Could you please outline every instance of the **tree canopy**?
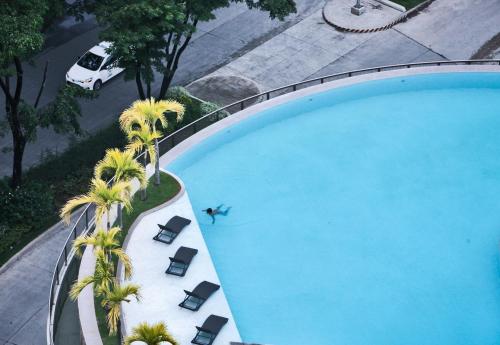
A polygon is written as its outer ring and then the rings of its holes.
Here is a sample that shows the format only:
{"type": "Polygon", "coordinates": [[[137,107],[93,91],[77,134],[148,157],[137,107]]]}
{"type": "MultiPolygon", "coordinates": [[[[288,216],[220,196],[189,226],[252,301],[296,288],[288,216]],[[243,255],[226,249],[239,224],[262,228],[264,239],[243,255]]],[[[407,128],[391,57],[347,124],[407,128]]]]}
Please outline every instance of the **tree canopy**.
{"type": "Polygon", "coordinates": [[[5,98],[5,119],[0,117],[0,135],[4,135],[6,130],[10,129],[13,139],[13,144],[10,149],[14,152],[11,185],[15,187],[21,184],[23,154],[26,144],[36,139],[37,129],[51,127],[58,133],[73,132],[80,135],[80,127],[78,123],[78,117],[81,113],[76,97],[93,97],[93,94],[73,87],[66,86],[62,87],[53,101],[43,107],[38,106],[44,88],[48,70],[48,63],[46,63],[38,93],[36,98],[30,102],[24,99],[22,95],[24,73],[23,68],[23,61],[29,59],[42,49],[44,38],[43,31],[57,16],[64,8],[65,0],[3,0],[0,4],[0,86],[5,98]]]}
{"type": "Polygon", "coordinates": [[[162,76],[161,88],[156,98],[160,99],[164,98],[178,67],[179,61],[200,21],[208,21],[215,18],[215,10],[229,6],[233,3],[245,3],[250,8],[269,12],[270,18],[282,20],[289,14],[296,12],[296,6],[294,0],[98,0],[76,0],[72,7],[72,11],[76,16],[80,16],[85,12],[94,13],[100,25],[104,28],[100,35],[103,40],[113,42],[110,52],[117,60],[117,64],[125,70],[125,79],[135,79],[137,86],[139,97],[143,99],[152,97],[151,83],[154,79],[154,71],[159,72],[162,76]]]}

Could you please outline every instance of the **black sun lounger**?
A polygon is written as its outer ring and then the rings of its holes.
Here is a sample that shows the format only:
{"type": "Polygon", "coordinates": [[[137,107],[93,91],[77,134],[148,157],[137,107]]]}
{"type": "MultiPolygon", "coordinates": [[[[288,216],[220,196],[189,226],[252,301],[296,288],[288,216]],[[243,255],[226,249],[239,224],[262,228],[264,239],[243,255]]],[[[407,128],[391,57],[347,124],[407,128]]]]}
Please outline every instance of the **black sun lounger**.
{"type": "Polygon", "coordinates": [[[216,291],[221,287],[216,284],[207,281],[203,281],[195,287],[192,292],[185,290],[186,296],[184,300],[179,304],[180,307],[188,309],[194,311],[198,311],[207,299],[216,291]]]}
{"type": "Polygon", "coordinates": [[[185,227],[191,223],[191,220],[178,216],[174,216],[168,221],[166,225],[162,225],[158,224],[160,230],[157,235],[153,237],[154,240],[169,244],[171,244],[178,235],[185,227]]]}
{"type": "Polygon", "coordinates": [[[169,257],[171,263],[170,264],[165,273],[180,276],[184,276],[194,256],[197,254],[198,250],[196,249],[181,246],[177,251],[173,257],[169,257]]]}
{"type": "Polygon", "coordinates": [[[211,314],[205,321],[201,327],[197,327],[197,333],[191,342],[192,344],[205,345],[211,345],[222,328],[226,324],[228,319],[223,317],[211,314]]]}

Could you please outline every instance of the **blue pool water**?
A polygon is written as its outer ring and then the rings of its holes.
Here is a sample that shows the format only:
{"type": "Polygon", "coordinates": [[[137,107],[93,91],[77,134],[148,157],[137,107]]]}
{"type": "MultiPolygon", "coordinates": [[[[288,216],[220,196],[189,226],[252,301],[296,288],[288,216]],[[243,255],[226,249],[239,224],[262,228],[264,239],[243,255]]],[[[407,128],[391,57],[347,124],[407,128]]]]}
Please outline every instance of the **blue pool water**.
{"type": "Polygon", "coordinates": [[[265,111],[206,140],[166,167],[183,179],[243,340],[278,345],[413,345],[483,345],[500,344],[500,75],[491,73],[417,75],[416,76],[369,82],[309,96],[265,111]],[[220,203],[233,206],[227,217],[219,217],[214,225],[201,210],[220,203]]]}

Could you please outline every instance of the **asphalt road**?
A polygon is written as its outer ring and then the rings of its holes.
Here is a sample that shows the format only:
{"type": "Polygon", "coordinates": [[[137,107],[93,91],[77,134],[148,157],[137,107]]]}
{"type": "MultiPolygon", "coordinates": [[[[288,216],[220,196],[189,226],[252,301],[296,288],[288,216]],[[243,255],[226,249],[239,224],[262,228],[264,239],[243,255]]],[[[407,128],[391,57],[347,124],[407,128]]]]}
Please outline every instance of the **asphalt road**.
{"type": "MultiPolygon", "coordinates": [[[[244,4],[234,4],[217,12],[215,20],[199,24],[198,29],[180,61],[180,65],[174,80],[174,85],[184,85],[217,69],[271,38],[323,6],[324,0],[297,0],[298,12],[288,17],[282,22],[270,19],[267,13],[249,9],[244,4]]],[[[49,72],[41,104],[47,103],[54,98],[59,88],[65,81],[65,74],[78,57],[99,41],[99,29],[91,16],[83,23],[76,23],[70,18],[58,25],[48,37],[45,50],[33,59],[33,64],[24,62],[25,74],[23,96],[28,102],[33,102],[39,87],[45,62],[49,61],[49,72]]],[[[80,122],[84,130],[93,133],[115,121],[123,109],[138,97],[134,81],[125,82],[122,77],[118,76],[103,87],[98,99],[81,102],[83,115],[80,122]]],[[[56,153],[63,151],[70,141],[67,136],[59,135],[50,130],[40,130],[36,141],[27,145],[24,158],[24,168],[37,164],[48,152],[56,153]]],[[[0,155],[0,176],[11,174],[12,154],[3,152],[0,155]]],[[[10,134],[0,139],[0,149],[11,146],[12,140],[10,134]]],[[[161,79],[157,78],[152,90],[158,90],[161,79]]],[[[6,116],[2,112],[0,116],[6,116]]]]}

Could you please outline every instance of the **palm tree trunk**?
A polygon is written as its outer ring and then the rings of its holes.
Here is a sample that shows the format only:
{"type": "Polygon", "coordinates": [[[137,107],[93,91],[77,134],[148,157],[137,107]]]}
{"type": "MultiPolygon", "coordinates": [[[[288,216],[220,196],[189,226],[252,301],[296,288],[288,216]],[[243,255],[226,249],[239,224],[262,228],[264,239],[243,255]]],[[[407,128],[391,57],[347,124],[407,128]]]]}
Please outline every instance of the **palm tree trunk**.
{"type": "MultiPolygon", "coordinates": [[[[141,200],[143,201],[147,199],[147,192],[146,188],[142,188],[141,191],[141,200]]],[[[146,168],[147,164],[147,152],[145,149],[143,160],[144,164],[144,168],[146,168]]]]}
{"type": "Polygon", "coordinates": [[[122,344],[123,336],[122,338],[121,325],[121,318],[118,318],[117,325],[117,331],[118,343],[121,344],[122,344]]]}
{"type": "Polygon", "coordinates": [[[123,228],[123,210],[122,205],[120,202],[117,206],[117,214],[119,222],[120,228],[124,229],[123,228]]]}
{"type": "Polygon", "coordinates": [[[158,139],[155,139],[155,153],[156,157],[155,164],[155,185],[160,185],[160,180],[159,161],[159,146],[158,139]]]}
{"type": "Polygon", "coordinates": [[[109,232],[110,226],[110,210],[107,210],[107,229],[109,232]]]}

